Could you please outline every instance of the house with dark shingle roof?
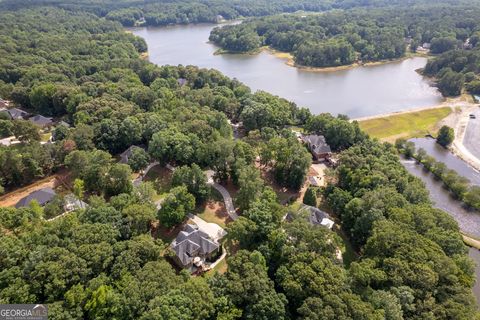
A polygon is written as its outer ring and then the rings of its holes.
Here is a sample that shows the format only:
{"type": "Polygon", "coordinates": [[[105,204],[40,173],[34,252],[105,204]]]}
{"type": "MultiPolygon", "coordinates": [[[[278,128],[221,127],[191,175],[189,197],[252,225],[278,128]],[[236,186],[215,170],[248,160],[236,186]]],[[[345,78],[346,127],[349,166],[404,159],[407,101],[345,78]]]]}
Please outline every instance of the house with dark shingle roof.
{"type": "Polygon", "coordinates": [[[326,160],[330,156],[332,152],[330,147],[327,143],[323,135],[307,135],[302,137],[302,141],[307,144],[308,148],[312,154],[315,161],[322,161],[326,160]]]}
{"type": "Polygon", "coordinates": [[[12,109],[8,109],[7,112],[9,116],[12,120],[22,120],[26,118],[29,114],[25,111],[21,109],[15,108],[10,108],[12,109]]]}
{"type": "Polygon", "coordinates": [[[53,199],[56,195],[56,192],[51,188],[44,188],[33,192],[28,195],[20,200],[19,200],[15,206],[17,208],[25,207],[29,206],[30,203],[35,200],[39,205],[44,206],[48,203],[53,200],[53,199]]]}
{"type": "Polygon", "coordinates": [[[178,265],[193,272],[204,265],[205,262],[214,258],[219,252],[220,245],[205,232],[199,230],[198,226],[193,224],[187,224],[181,232],[177,235],[176,239],[172,242],[171,247],[175,254],[175,260],[178,265]]]}
{"type": "Polygon", "coordinates": [[[53,121],[52,118],[41,116],[43,115],[37,115],[30,117],[28,120],[30,121],[37,126],[42,128],[49,127],[53,125],[53,121]]]}

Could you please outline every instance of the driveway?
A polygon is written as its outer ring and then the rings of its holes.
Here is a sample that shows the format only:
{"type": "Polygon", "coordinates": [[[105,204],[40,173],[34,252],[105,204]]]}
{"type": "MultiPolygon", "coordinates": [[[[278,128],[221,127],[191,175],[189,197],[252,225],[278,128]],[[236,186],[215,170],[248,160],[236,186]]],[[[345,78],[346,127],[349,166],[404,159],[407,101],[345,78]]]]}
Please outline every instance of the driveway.
{"type": "Polygon", "coordinates": [[[204,232],[208,234],[213,240],[217,241],[222,238],[226,235],[226,231],[222,228],[216,224],[212,223],[209,223],[199,217],[195,215],[189,214],[189,218],[198,226],[199,230],[204,232]]]}
{"type": "Polygon", "coordinates": [[[465,135],[463,140],[463,144],[467,149],[473,155],[480,160],[480,107],[470,113],[476,115],[476,119],[469,119],[466,128],[465,135]]]}
{"type": "Polygon", "coordinates": [[[234,220],[238,219],[238,216],[234,207],[232,198],[230,194],[227,189],[226,189],[222,186],[214,181],[214,171],[212,170],[208,170],[205,172],[207,176],[207,183],[220,192],[224,200],[225,206],[227,213],[232,220],[234,220]]]}

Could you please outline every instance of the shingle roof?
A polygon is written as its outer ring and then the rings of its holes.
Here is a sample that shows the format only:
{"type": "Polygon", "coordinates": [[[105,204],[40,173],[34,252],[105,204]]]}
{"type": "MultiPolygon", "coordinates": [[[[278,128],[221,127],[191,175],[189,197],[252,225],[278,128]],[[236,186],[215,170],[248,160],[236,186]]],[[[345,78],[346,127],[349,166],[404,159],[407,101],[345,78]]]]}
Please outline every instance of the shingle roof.
{"type": "Polygon", "coordinates": [[[172,248],[183,265],[187,265],[191,263],[196,256],[209,254],[219,248],[219,244],[215,243],[205,232],[199,230],[194,226],[187,224],[184,229],[184,230],[179,233],[177,237],[172,244],[172,248]]]}
{"type": "Polygon", "coordinates": [[[308,219],[311,224],[327,226],[329,229],[332,226],[334,225],[329,222],[333,223],[333,219],[329,216],[329,214],[317,208],[312,206],[304,205],[301,210],[301,211],[308,212],[309,214],[308,219]]]}
{"type": "Polygon", "coordinates": [[[74,194],[69,194],[64,197],[64,209],[68,211],[71,211],[79,209],[86,209],[88,206],[88,204],[83,201],[82,200],[77,198],[74,194]]]}
{"type": "Polygon", "coordinates": [[[18,201],[18,203],[14,206],[17,208],[25,207],[29,205],[33,200],[35,200],[42,206],[46,204],[52,200],[55,197],[56,193],[52,188],[45,188],[38,190],[31,193],[25,197],[18,201]]]}
{"type": "Polygon", "coordinates": [[[17,108],[12,108],[8,110],[8,112],[10,115],[10,117],[14,120],[22,119],[28,115],[29,114],[25,111],[17,108]]]}
{"type": "Polygon", "coordinates": [[[320,135],[307,135],[309,136],[304,136],[304,141],[310,145],[311,151],[317,154],[331,153],[331,149],[329,145],[327,144],[324,136],[320,135]]]}
{"type": "Polygon", "coordinates": [[[138,146],[132,145],[122,153],[120,155],[120,160],[119,162],[123,164],[127,164],[129,159],[132,155],[133,151],[135,148],[139,148],[144,149],[144,147],[140,146],[138,146]]]}
{"type": "Polygon", "coordinates": [[[36,115],[28,119],[36,125],[40,126],[44,126],[49,125],[53,123],[52,118],[41,116],[43,115],[36,115]]]}

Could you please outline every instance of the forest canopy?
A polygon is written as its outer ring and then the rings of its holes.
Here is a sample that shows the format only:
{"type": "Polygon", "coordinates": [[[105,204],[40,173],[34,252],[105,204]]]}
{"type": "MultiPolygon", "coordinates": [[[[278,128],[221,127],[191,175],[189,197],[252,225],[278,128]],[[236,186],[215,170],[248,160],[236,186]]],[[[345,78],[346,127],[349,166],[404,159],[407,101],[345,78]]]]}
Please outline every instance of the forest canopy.
{"type": "Polygon", "coordinates": [[[419,8],[414,11],[402,8],[370,9],[354,9],[346,11],[331,11],[319,15],[309,14],[280,15],[248,20],[238,25],[219,27],[212,31],[210,39],[223,49],[233,52],[249,52],[266,45],[279,51],[292,53],[296,65],[315,67],[327,67],[347,65],[357,62],[364,62],[396,59],[405,56],[407,48],[413,51],[424,43],[431,43],[431,53],[442,53],[450,50],[462,48],[463,43],[477,31],[480,8],[433,6],[426,8],[419,8]]]}
{"type": "MultiPolygon", "coordinates": [[[[50,319],[161,319],[165,320],[302,319],[475,319],[479,314],[471,291],[474,281],[473,263],[468,257],[457,223],[446,213],[431,206],[425,186],[404,169],[393,146],[370,139],[354,121],[326,114],[314,115],[284,99],[262,91],[256,92],[217,71],[189,66],[157,66],[139,57],[147,49],[144,40],[125,32],[119,22],[97,17],[95,10],[105,5],[96,1],[62,2],[93,9],[83,13],[67,8],[38,7],[0,13],[0,95],[18,107],[66,122],[54,129],[54,143],[42,143],[38,128],[23,120],[4,120],[5,130],[19,138],[20,144],[0,147],[0,182],[8,192],[64,169],[73,177],[75,194],[88,202],[88,206],[50,221],[51,206],[43,208],[34,202],[25,208],[0,208],[0,303],[47,303],[50,319]],[[203,170],[212,169],[219,181],[231,181],[238,189],[241,217],[227,225],[225,244],[236,249],[227,259],[227,271],[196,277],[172,267],[168,240],[159,239],[155,225],[174,226],[183,223],[193,207],[210,196],[203,170]],[[283,205],[258,168],[268,170],[279,187],[294,190],[301,188],[311,163],[311,156],[289,127],[300,126],[308,133],[324,135],[332,150],[339,153],[339,166],[331,172],[333,179],[325,189],[319,192],[359,256],[349,266],[337,257],[345,243],[335,231],[309,224],[300,211],[283,205]],[[142,169],[150,160],[178,166],[163,207],[158,210],[156,188],[150,183],[132,184],[132,170],[142,169]],[[114,157],[134,145],[145,147],[133,150],[134,160],[121,165],[114,157]],[[231,123],[243,122],[247,137],[234,140],[231,123]],[[293,219],[284,221],[287,210],[293,219]]],[[[121,10],[122,1],[115,1],[121,10]]]]}

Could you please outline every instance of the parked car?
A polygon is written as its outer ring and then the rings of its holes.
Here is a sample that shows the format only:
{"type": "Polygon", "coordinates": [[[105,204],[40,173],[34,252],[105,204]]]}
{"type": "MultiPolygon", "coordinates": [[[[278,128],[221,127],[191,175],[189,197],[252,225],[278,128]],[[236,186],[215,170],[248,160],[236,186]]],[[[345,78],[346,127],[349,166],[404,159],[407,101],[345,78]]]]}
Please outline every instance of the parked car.
{"type": "Polygon", "coordinates": [[[476,115],[472,114],[469,115],[470,119],[476,119],[476,115]]]}

